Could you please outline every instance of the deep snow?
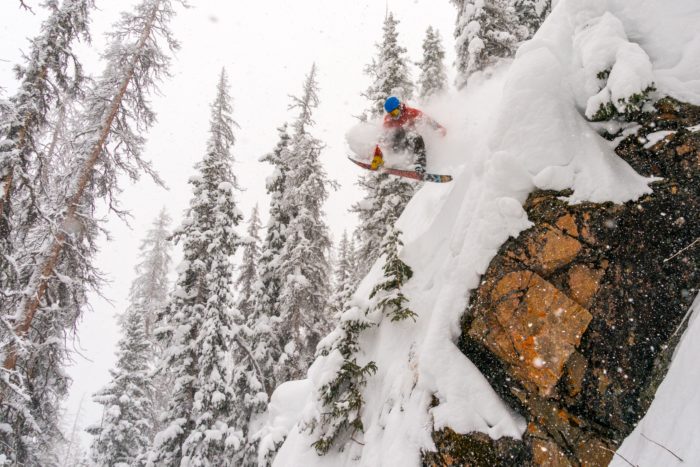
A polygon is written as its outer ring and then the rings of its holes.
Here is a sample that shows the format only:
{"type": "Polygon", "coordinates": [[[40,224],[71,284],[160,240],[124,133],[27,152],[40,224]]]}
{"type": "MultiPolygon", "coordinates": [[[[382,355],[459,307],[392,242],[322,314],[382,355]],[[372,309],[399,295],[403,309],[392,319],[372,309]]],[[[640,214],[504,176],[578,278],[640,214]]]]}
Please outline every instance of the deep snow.
{"type": "MultiPolygon", "coordinates": [[[[648,182],[614,154],[611,147],[585,118],[586,112],[605,99],[642,88],[653,80],[659,94],[668,94],[700,105],[700,32],[700,8],[695,0],[626,2],[622,0],[561,0],[534,39],[523,45],[514,60],[484,74],[472,76],[464,92],[443,96],[422,108],[449,130],[446,139],[427,131],[428,171],[453,174],[456,180],[446,185],[426,184],[411,201],[398,222],[405,243],[401,258],[413,268],[414,276],[404,289],[418,321],[393,322],[386,320],[362,334],[360,363],[375,360],[378,370],[365,389],[366,404],[363,411],[364,433],[359,433],[340,452],[336,449],[321,457],[309,446],[315,440],[297,428],[318,410],[314,395],[296,393],[296,404],[306,404],[298,424],[292,428],[275,461],[275,466],[326,465],[406,466],[420,465],[420,451],[433,448],[431,432],[447,425],[458,432],[482,431],[495,438],[506,436],[519,437],[525,428],[524,422],[503,404],[477,369],[456,347],[460,318],[467,304],[468,296],[503,242],[531,225],[521,205],[533,189],[573,189],[569,202],[624,202],[649,192],[648,182]],[[620,70],[608,84],[605,93],[592,84],[599,65],[620,70]],[[592,36],[585,31],[599,26],[611,34],[592,36]],[[602,36],[615,44],[609,49],[599,43],[602,36]],[[440,404],[430,408],[433,395],[440,404]]],[[[309,371],[310,387],[319,388],[337,367],[337,362],[321,356],[309,371]]],[[[361,308],[381,274],[381,259],[360,285],[353,299],[361,308]]],[[[351,130],[348,137],[351,148],[364,153],[373,143],[366,143],[372,130],[370,126],[351,130]]],[[[700,329],[695,320],[688,332],[700,329]]],[[[683,345],[696,340],[687,335],[683,345]]],[[[656,417],[668,416],[662,409],[656,417]]]]}

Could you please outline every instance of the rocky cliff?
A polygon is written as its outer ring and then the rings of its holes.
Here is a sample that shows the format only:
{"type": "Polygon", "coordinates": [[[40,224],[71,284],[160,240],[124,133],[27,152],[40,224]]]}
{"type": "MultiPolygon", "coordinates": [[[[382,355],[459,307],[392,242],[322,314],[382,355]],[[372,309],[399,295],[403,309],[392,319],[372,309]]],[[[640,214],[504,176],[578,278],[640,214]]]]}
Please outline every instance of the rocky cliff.
{"type": "Polygon", "coordinates": [[[438,452],[424,454],[424,465],[491,465],[595,466],[608,464],[618,446],[645,413],[662,378],[684,325],[684,318],[700,284],[700,109],[665,97],[655,105],[656,111],[640,116],[639,125],[607,137],[616,145],[616,153],[642,175],[658,177],[651,194],[624,204],[566,203],[567,192],[538,191],[531,194],[524,206],[534,226],[504,244],[472,294],[463,321],[459,348],[482,371],[498,394],[529,423],[522,440],[503,438],[496,442],[481,434],[459,435],[447,429],[433,433],[438,452]]]}

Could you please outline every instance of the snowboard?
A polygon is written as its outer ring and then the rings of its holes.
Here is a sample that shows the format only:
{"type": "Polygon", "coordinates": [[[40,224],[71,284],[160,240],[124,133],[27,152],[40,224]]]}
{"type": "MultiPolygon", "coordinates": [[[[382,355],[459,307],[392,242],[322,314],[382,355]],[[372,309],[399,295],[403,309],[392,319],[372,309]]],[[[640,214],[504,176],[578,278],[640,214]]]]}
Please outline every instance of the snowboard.
{"type": "MultiPolygon", "coordinates": [[[[406,178],[412,179],[420,181],[425,181],[437,183],[444,183],[452,181],[452,176],[426,173],[420,173],[415,171],[381,166],[377,171],[406,178]]],[[[372,170],[369,163],[358,161],[350,157],[347,158],[357,165],[367,170],[372,170]]]]}

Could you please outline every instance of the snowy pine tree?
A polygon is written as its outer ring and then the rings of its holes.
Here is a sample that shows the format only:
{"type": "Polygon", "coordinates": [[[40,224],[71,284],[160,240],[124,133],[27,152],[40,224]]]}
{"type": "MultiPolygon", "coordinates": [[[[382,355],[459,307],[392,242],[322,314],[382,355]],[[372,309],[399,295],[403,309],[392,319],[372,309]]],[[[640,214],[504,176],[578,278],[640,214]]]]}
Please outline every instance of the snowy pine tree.
{"type": "MultiPolygon", "coordinates": [[[[146,0],[137,6],[134,13],[123,15],[111,36],[112,44],[104,55],[107,65],[105,73],[86,94],[80,129],[75,129],[74,153],[64,168],[52,180],[51,186],[32,190],[43,201],[42,214],[36,222],[23,223],[28,227],[22,235],[22,250],[16,249],[17,291],[3,319],[3,373],[3,418],[12,429],[3,431],[3,438],[2,449],[9,446],[9,459],[25,459],[29,463],[49,465],[33,456],[40,446],[52,444],[48,438],[57,433],[58,405],[67,390],[68,378],[62,368],[69,357],[67,343],[86,304],[87,291],[99,285],[101,276],[92,263],[100,227],[95,216],[95,205],[99,199],[109,200],[109,206],[115,209],[119,190],[117,181],[121,172],[135,178],[141,172],[154,173],[140,156],[143,139],[140,135],[155,119],[146,99],[159,77],[167,74],[168,57],[159,49],[163,37],[172,50],[177,45],[171,36],[167,24],[174,13],[169,0],[146,0]]],[[[16,191],[11,200],[21,199],[16,191]]],[[[43,178],[35,177],[37,184],[43,178]]]]}
{"type": "Polygon", "coordinates": [[[421,70],[421,74],[419,80],[419,97],[423,100],[427,100],[432,96],[440,93],[447,89],[447,76],[444,61],[445,53],[440,36],[439,31],[435,30],[430,25],[427,30],[423,44],[423,60],[418,64],[421,70]]]}
{"type": "Polygon", "coordinates": [[[515,13],[517,16],[519,24],[527,27],[528,31],[527,39],[531,38],[535,34],[550,12],[551,10],[551,0],[515,0],[514,5],[515,13]]]}
{"type": "Polygon", "coordinates": [[[331,309],[334,315],[339,316],[355,289],[356,283],[355,279],[356,269],[356,261],[354,240],[344,231],[339,244],[338,249],[336,265],[334,273],[335,278],[334,291],[331,301],[331,309]]]}
{"type": "Polygon", "coordinates": [[[235,308],[231,291],[234,272],[232,258],[241,240],[235,229],[242,219],[234,198],[237,182],[232,170],[233,158],[231,151],[234,141],[232,111],[226,75],[222,70],[211,112],[210,133],[205,156],[197,166],[198,174],[189,179],[194,193],[183,223],[173,236],[183,246],[184,258],[179,270],[176,288],[165,311],[160,314],[157,325],[159,337],[166,349],[162,366],[174,379],[174,386],[168,410],[164,415],[166,427],[155,436],[149,465],[185,465],[190,466],[229,465],[234,452],[240,444],[242,435],[231,424],[231,415],[238,403],[233,385],[234,342],[240,329],[233,323],[243,318],[235,308]]]}
{"type": "Polygon", "coordinates": [[[328,302],[330,291],[330,269],[329,260],[330,240],[322,208],[332,184],[328,179],[319,158],[324,144],[309,133],[313,125],[312,112],[319,104],[315,64],[306,79],[301,99],[294,97],[292,107],[300,112],[293,126],[293,134],[290,141],[287,162],[287,195],[284,202],[290,217],[285,234],[285,242],[279,257],[283,282],[281,286],[279,300],[280,317],[277,329],[283,345],[284,353],[282,360],[278,362],[278,382],[299,378],[303,376],[314,355],[317,343],[328,330],[328,302]]]}
{"type": "Polygon", "coordinates": [[[273,151],[260,159],[270,163],[274,166],[273,174],[267,178],[267,191],[270,197],[269,219],[266,226],[266,234],[261,247],[257,271],[258,279],[254,289],[252,312],[247,318],[247,324],[251,332],[251,348],[263,375],[263,383],[270,396],[277,383],[275,369],[283,350],[279,339],[275,332],[280,322],[279,297],[283,280],[280,256],[286,240],[286,230],[289,223],[289,214],[285,205],[287,197],[287,163],[290,140],[287,123],[278,129],[279,140],[273,151]]]}
{"type": "Polygon", "coordinates": [[[143,316],[139,313],[136,307],[132,307],[126,312],[122,322],[122,336],[118,345],[118,357],[116,368],[111,371],[111,379],[107,386],[94,395],[93,400],[104,406],[102,419],[99,425],[93,425],[87,429],[94,437],[91,447],[91,458],[95,466],[131,466],[144,465],[152,431],[153,408],[151,402],[151,394],[153,388],[150,382],[149,371],[152,348],[145,332],[143,316]]]}
{"type": "Polygon", "coordinates": [[[279,140],[273,151],[259,159],[273,164],[273,174],[267,178],[267,191],[271,198],[266,233],[261,246],[257,269],[257,280],[253,286],[253,293],[250,314],[246,316],[245,328],[248,332],[249,353],[240,345],[236,360],[236,391],[239,396],[239,402],[233,414],[235,425],[241,433],[244,443],[235,459],[242,465],[255,465],[257,461],[259,440],[251,430],[250,424],[267,409],[268,400],[278,383],[277,365],[283,353],[282,338],[277,334],[281,324],[279,298],[283,281],[283,267],[280,258],[286,239],[286,230],[290,219],[286,204],[288,189],[287,182],[289,147],[291,138],[286,124],[278,128],[279,140]]]}
{"type": "Polygon", "coordinates": [[[374,362],[358,362],[359,347],[358,338],[365,329],[376,325],[376,321],[367,316],[367,312],[356,306],[348,306],[341,318],[339,326],[324,340],[325,347],[321,352],[321,358],[338,361],[335,378],[317,389],[319,409],[319,416],[306,427],[317,437],[313,445],[319,454],[326,454],[334,444],[341,445],[358,431],[363,432],[361,413],[364,402],[363,390],[369,377],[376,373],[377,367],[374,362]]]}
{"type": "MultiPolygon", "coordinates": [[[[143,330],[153,349],[153,357],[148,360],[152,367],[158,364],[156,359],[163,353],[154,334],[154,324],[158,315],[165,308],[170,288],[168,277],[171,267],[171,248],[169,226],[171,219],[164,207],[147,233],[139,248],[140,252],[140,259],[135,269],[136,279],[132,282],[129,295],[130,306],[127,311],[134,313],[142,318],[143,330]]],[[[167,407],[172,382],[164,372],[152,376],[151,384],[154,389],[150,395],[154,416],[151,422],[152,430],[151,435],[157,430],[161,428],[157,415],[167,407]]]]}
{"type": "Polygon", "coordinates": [[[252,312],[254,289],[258,280],[257,271],[260,254],[260,248],[261,240],[259,235],[259,231],[261,226],[257,203],[253,210],[249,221],[247,235],[243,248],[243,254],[242,263],[239,269],[239,274],[235,284],[236,289],[239,295],[237,305],[244,318],[248,318],[252,312]]]}
{"type": "Polygon", "coordinates": [[[132,283],[130,291],[130,308],[137,314],[143,318],[144,330],[147,337],[154,342],[153,327],[158,313],[165,308],[170,288],[168,278],[171,266],[171,248],[169,226],[171,219],[164,207],[147,233],[139,248],[140,252],[140,261],[136,267],[136,279],[132,283]]]}
{"type": "Polygon", "coordinates": [[[527,37],[527,28],[519,26],[510,0],[451,0],[458,9],[458,13],[454,35],[456,40],[456,47],[457,57],[456,61],[457,75],[456,84],[458,88],[463,88],[466,84],[468,77],[474,72],[483,70],[495,64],[499,59],[513,56],[516,50],[518,41],[527,37]]]}
{"type": "MultiPolygon", "coordinates": [[[[260,309],[256,309],[256,291],[262,290],[263,286],[258,277],[258,266],[260,259],[260,247],[258,205],[252,211],[244,246],[243,258],[236,286],[239,293],[238,304],[242,319],[239,323],[241,332],[236,342],[238,347],[235,356],[233,384],[238,400],[232,414],[233,425],[241,435],[242,445],[232,460],[235,465],[257,465],[259,439],[255,438],[255,421],[267,408],[269,397],[274,387],[270,386],[273,369],[270,363],[270,355],[265,350],[271,333],[261,321],[260,309]],[[260,329],[266,329],[260,334],[260,329]]],[[[269,318],[263,312],[262,317],[269,318]]],[[[279,350],[274,355],[279,356],[279,350]]],[[[272,349],[279,349],[277,345],[272,349]]]]}
{"type": "Polygon", "coordinates": [[[368,380],[378,369],[374,361],[363,361],[359,337],[364,330],[380,324],[384,316],[389,316],[392,321],[401,321],[408,318],[415,319],[416,314],[406,306],[408,300],[400,290],[412,276],[412,269],[399,258],[399,248],[403,245],[400,239],[401,232],[394,227],[395,219],[387,219],[391,226],[381,245],[381,250],[384,261],[384,280],[375,285],[370,295],[370,305],[363,309],[351,301],[347,302],[339,324],[320,344],[320,358],[326,360],[318,365],[326,372],[335,372],[335,377],[316,389],[318,409],[318,415],[305,426],[317,438],[313,445],[319,454],[325,454],[334,446],[343,449],[343,445],[364,429],[362,421],[362,410],[364,403],[364,396],[363,392],[368,380]]]}
{"type": "MultiPolygon", "coordinates": [[[[85,128],[76,144],[76,153],[67,168],[66,183],[62,189],[61,202],[47,216],[52,232],[43,235],[54,240],[44,243],[31,270],[27,271],[26,298],[20,305],[19,316],[16,332],[21,336],[26,334],[53,283],[61,283],[71,276],[59,277],[51,272],[59,269],[62,262],[74,260],[84,265],[75,269],[77,275],[89,268],[89,251],[82,251],[82,257],[72,256],[72,251],[81,249],[79,240],[84,236],[83,242],[92,243],[99,228],[92,212],[96,201],[101,198],[111,199],[110,207],[114,208],[119,189],[117,181],[120,170],[136,179],[141,171],[157,178],[149,164],[140,158],[144,138],[136,133],[153,123],[155,116],[147,103],[148,91],[156,87],[156,80],[167,72],[169,58],[159,48],[161,37],[172,49],[178,46],[170,34],[167,24],[174,14],[170,0],[144,0],[132,14],[124,14],[111,35],[113,41],[106,54],[107,69],[85,100],[86,113],[82,119],[85,128]]],[[[7,369],[14,369],[16,353],[9,352],[4,364],[7,369]]]]}
{"type": "Polygon", "coordinates": [[[406,49],[399,44],[397,27],[400,21],[394,19],[393,14],[389,13],[384,21],[382,42],[377,44],[378,54],[371,64],[366,67],[365,72],[372,78],[372,83],[363,95],[371,102],[370,111],[371,116],[375,118],[384,114],[383,104],[388,96],[394,95],[403,100],[412,99],[414,86],[411,80],[406,55],[406,49]]]}
{"type": "Polygon", "coordinates": [[[385,260],[383,268],[385,281],[375,285],[369,297],[378,299],[376,307],[391,317],[391,321],[400,321],[409,318],[415,320],[416,314],[406,306],[407,299],[401,291],[401,287],[412,277],[413,273],[410,267],[399,258],[399,248],[404,245],[400,239],[401,232],[395,228],[393,219],[392,226],[381,244],[381,253],[385,260]]]}
{"type": "Polygon", "coordinates": [[[351,211],[358,215],[359,222],[356,233],[359,243],[357,250],[357,270],[359,279],[364,277],[381,253],[380,247],[385,234],[391,227],[388,220],[398,218],[413,195],[416,186],[400,177],[391,177],[385,174],[376,174],[372,173],[361,178],[357,184],[367,192],[364,199],[352,206],[351,211]]]}
{"type": "MultiPolygon", "coordinates": [[[[351,211],[358,215],[359,223],[357,235],[359,241],[358,252],[358,274],[361,278],[368,272],[370,267],[379,256],[379,246],[387,230],[387,219],[390,215],[397,219],[415,192],[415,184],[403,178],[390,176],[382,173],[368,173],[360,178],[358,184],[366,193],[364,199],[352,206],[351,211]]],[[[384,114],[383,105],[388,96],[393,95],[407,99],[412,96],[413,86],[409,77],[404,48],[398,45],[397,22],[390,13],[385,20],[383,42],[377,46],[379,53],[370,66],[366,70],[374,80],[365,95],[370,101],[369,113],[376,118],[384,114]]]]}
{"type": "Polygon", "coordinates": [[[88,40],[89,15],[93,6],[93,0],[65,0],[59,5],[59,1],[47,1],[44,5],[50,12],[48,18],[42,23],[40,33],[32,42],[24,64],[14,68],[19,81],[17,92],[7,100],[0,103],[0,358],[4,363],[0,371],[0,418],[5,424],[0,433],[0,458],[4,457],[7,462],[50,465],[54,460],[47,451],[61,438],[58,423],[60,401],[67,391],[68,378],[60,367],[64,354],[59,341],[54,340],[54,331],[58,331],[59,340],[65,337],[63,325],[69,323],[47,320],[35,323],[32,339],[33,346],[28,345],[24,332],[17,333],[19,314],[17,309],[21,304],[26,285],[27,267],[32,265],[33,257],[27,250],[36,245],[28,235],[46,212],[42,172],[48,165],[39,149],[42,138],[48,129],[51,111],[58,106],[63,96],[78,96],[84,80],[81,65],[73,51],[74,42],[79,38],[88,40]],[[20,351],[24,359],[23,364],[17,369],[13,358],[20,351]]]}
{"type": "Polygon", "coordinates": [[[81,64],[73,51],[74,41],[80,38],[89,41],[88,31],[90,10],[94,7],[94,0],[65,0],[59,5],[58,0],[49,0],[43,5],[52,12],[42,25],[40,34],[33,40],[31,50],[25,59],[26,63],[15,68],[19,83],[19,90],[9,100],[7,110],[0,115],[0,278],[5,286],[9,283],[2,274],[11,258],[10,234],[13,225],[23,227],[41,210],[32,195],[34,170],[42,166],[41,154],[36,151],[51,110],[58,106],[63,96],[74,96],[79,94],[84,79],[81,64]],[[13,198],[17,205],[12,207],[13,198]]]}
{"type": "Polygon", "coordinates": [[[269,396],[277,385],[275,370],[278,361],[283,352],[280,338],[275,334],[280,322],[279,296],[283,280],[283,272],[280,258],[286,239],[286,230],[289,223],[289,214],[285,205],[287,197],[287,163],[290,138],[286,124],[278,128],[279,140],[273,151],[260,159],[270,163],[274,166],[273,174],[267,178],[267,191],[270,197],[269,219],[266,226],[266,234],[262,243],[257,271],[258,278],[254,288],[251,313],[247,318],[246,322],[251,334],[250,343],[254,358],[262,372],[263,384],[269,396]]]}

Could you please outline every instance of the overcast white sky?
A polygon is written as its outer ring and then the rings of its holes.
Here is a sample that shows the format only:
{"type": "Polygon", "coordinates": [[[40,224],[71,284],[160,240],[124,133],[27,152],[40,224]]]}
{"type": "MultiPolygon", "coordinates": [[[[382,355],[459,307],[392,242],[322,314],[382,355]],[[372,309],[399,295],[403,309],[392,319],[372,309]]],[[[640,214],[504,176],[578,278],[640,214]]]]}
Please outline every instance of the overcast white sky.
{"type": "MultiPolygon", "coordinates": [[[[74,380],[67,408],[70,424],[82,398],[81,427],[99,420],[102,407],[90,401],[90,396],[108,381],[119,331],[113,318],[125,308],[141,237],[164,205],[177,223],[188,203],[191,189],[186,182],[194,163],[203,156],[207,136],[209,108],[221,66],[229,73],[234,106],[234,117],[240,126],[234,151],[238,179],[245,192],[239,194],[240,207],[246,218],[255,203],[259,203],[265,217],[267,208],[264,181],[271,171],[269,165],[257,162],[260,156],[272,150],[277,140],[276,127],[294,117],[287,112],[288,94],[299,94],[305,75],[314,61],[318,65],[321,104],[315,115],[315,133],[327,146],[321,157],[330,176],[341,184],[341,189],[332,195],[326,206],[327,218],[335,239],[357,222],[346,210],[362,193],[353,185],[361,171],[345,159],[349,153],[343,136],[367,104],[360,95],[370,83],[362,70],[376,53],[375,45],[381,38],[386,2],[374,0],[335,1],[323,0],[269,0],[265,1],[191,0],[192,8],[181,10],[172,27],[182,46],[173,63],[173,77],[161,85],[162,95],[153,99],[159,121],[149,134],[146,154],[166,182],[170,190],[162,190],[146,179],[136,184],[125,184],[121,202],[134,215],[130,228],[112,217],[107,225],[114,239],[103,242],[98,264],[111,280],[102,292],[111,302],[93,296],[93,311],[87,313],[79,329],[76,362],[70,370],[74,380]]],[[[399,21],[400,40],[412,61],[419,61],[424,31],[430,24],[440,30],[448,56],[446,62],[449,68],[454,56],[452,34],[456,11],[448,0],[393,0],[387,5],[399,21]]],[[[36,7],[37,16],[18,9],[19,0],[3,0],[0,10],[0,85],[10,96],[16,85],[11,69],[27,46],[27,39],[37,33],[42,11],[36,7]]],[[[137,0],[97,0],[98,10],[93,17],[93,47],[81,48],[87,68],[96,74],[102,69],[96,54],[104,44],[102,35],[121,12],[137,0]]],[[[38,5],[39,0],[27,0],[30,5],[38,5]]]]}

